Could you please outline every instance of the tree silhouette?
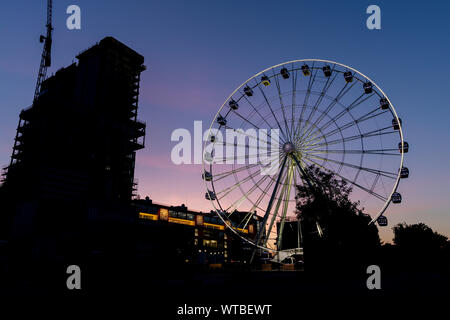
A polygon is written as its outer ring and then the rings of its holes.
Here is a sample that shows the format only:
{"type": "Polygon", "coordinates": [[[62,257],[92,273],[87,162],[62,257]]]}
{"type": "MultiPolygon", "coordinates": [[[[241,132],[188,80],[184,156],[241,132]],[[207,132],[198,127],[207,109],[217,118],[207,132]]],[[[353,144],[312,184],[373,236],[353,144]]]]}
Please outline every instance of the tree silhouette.
{"type": "Polygon", "coordinates": [[[413,224],[409,225],[404,222],[397,225],[393,227],[394,235],[393,243],[400,248],[411,249],[418,249],[435,250],[442,249],[449,245],[448,238],[445,236],[433,231],[430,227],[423,223],[413,224]]]}
{"type": "Polygon", "coordinates": [[[394,236],[392,248],[383,248],[383,255],[385,259],[391,260],[391,264],[395,264],[396,268],[407,268],[410,270],[431,270],[435,271],[440,270],[450,271],[450,243],[447,237],[434,231],[424,223],[412,224],[409,225],[404,222],[393,226],[394,236]]]}
{"type": "Polygon", "coordinates": [[[331,264],[345,268],[352,266],[358,266],[362,263],[366,263],[380,246],[380,240],[377,227],[373,224],[369,225],[371,219],[369,215],[364,214],[359,202],[353,202],[349,197],[353,189],[346,181],[339,179],[332,173],[311,165],[305,169],[306,174],[313,186],[313,190],[305,183],[297,187],[297,216],[302,222],[305,256],[305,265],[320,269],[331,264]],[[317,223],[324,232],[321,237],[317,223]]]}

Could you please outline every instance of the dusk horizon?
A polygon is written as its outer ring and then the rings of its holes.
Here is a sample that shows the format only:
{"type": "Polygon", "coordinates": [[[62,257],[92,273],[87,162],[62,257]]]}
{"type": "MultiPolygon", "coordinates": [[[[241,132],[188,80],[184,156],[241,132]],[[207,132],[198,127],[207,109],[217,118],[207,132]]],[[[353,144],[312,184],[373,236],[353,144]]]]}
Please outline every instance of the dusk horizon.
{"type": "MultiPolygon", "coordinates": [[[[125,12],[119,2],[96,2],[78,1],[83,8],[83,25],[81,30],[69,31],[65,26],[65,8],[70,4],[67,0],[55,3],[54,42],[53,62],[50,73],[69,65],[79,52],[90,47],[107,35],[111,35],[140,52],[145,58],[148,69],[143,73],[139,112],[140,118],[148,124],[146,148],[137,154],[136,176],[139,180],[139,194],[143,197],[148,196],[156,202],[178,205],[183,203],[195,210],[208,211],[214,208],[204,199],[205,185],[201,178],[202,165],[174,165],[170,158],[170,152],[175,143],[170,141],[170,133],[177,128],[192,130],[195,119],[203,122],[204,127],[209,126],[219,108],[233,90],[257,72],[273,65],[296,59],[313,58],[325,58],[352,66],[371,77],[387,94],[403,120],[405,135],[411,146],[405,163],[411,170],[410,179],[401,182],[402,204],[388,207],[389,227],[379,228],[383,242],[391,242],[393,235],[391,227],[401,222],[413,223],[424,222],[438,232],[446,235],[450,234],[449,202],[450,176],[444,161],[449,155],[448,148],[437,148],[439,141],[447,141],[450,135],[446,122],[450,111],[444,107],[444,93],[449,81],[444,71],[449,69],[450,46],[445,41],[445,13],[450,9],[449,4],[439,3],[422,8],[410,2],[400,3],[383,3],[383,25],[381,30],[370,31],[365,28],[365,4],[356,2],[323,5],[297,2],[288,4],[299,11],[310,12],[299,19],[278,19],[276,24],[270,23],[272,17],[290,16],[285,4],[263,4],[254,7],[253,2],[217,4],[201,1],[188,4],[135,2],[125,12]],[[430,78],[423,69],[440,70],[430,78]],[[252,28],[266,22],[270,24],[270,28],[252,28]],[[231,15],[240,23],[228,23],[231,15]],[[424,14],[433,9],[432,17],[424,14]],[[319,25],[314,19],[320,15],[319,25]],[[411,9],[405,14],[405,5],[411,9]],[[428,50],[433,46],[441,50],[428,50]]],[[[3,72],[0,151],[0,163],[4,166],[8,165],[20,110],[31,105],[41,47],[37,40],[45,13],[44,5],[40,2],[30,3],[19,1],[4,6],[0,27],[3,41],[7,42],[0,60],[0,68],[3,72]],[[14,34],[6,32],[6,26],[15,30],[14,34]]]]}
{"type": "Polygon", "coordinates": [[[240,0],[221,1],[201,0],[75,0],[20,0],[4,3],[0,15],[0,98],[0,299],[30,302],[55,302],[45,312],[67,300],[73,310],[101,308],[102,314],[124,307],[130,320],[135,312],[150,318],[179,319],[296,319],[311,312],[320,318],[330,311],[335,318],[341,310],[348,317],[396,311],[403,317],[422,308],[428,313],[446,305],[450,283],[450,171],[448,167],[450,133],[448,97],[450,63],[449,22],[450,2],[434,1],[362,1],[240,0]]]}

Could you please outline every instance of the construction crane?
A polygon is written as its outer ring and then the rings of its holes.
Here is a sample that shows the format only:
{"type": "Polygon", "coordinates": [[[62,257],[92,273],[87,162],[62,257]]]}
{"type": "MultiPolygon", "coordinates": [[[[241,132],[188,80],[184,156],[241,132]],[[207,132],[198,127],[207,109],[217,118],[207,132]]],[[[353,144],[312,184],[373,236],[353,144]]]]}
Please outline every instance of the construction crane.
{"type": "MultiPolygon", "coordinates": [[[[47,0],[47,22],[46,27],[47,31],[45,36],[43,35],[40,36],[40,42],[44,44],[38,76],[33,100],[33,106],[34,106],[39,96],[41,89],[42,82],[46,79],[47,72],[47,68],[51,66],[51,57],[52,35],[53,28],[52,25],[52,0],[47,0]]],[[[20,153],[19,131],[25,122],[22,118],[23,110],[20,116],[13,148],[13,152],[11,158],[10,165],[2,170],[4,171],[1,176],[6,177],[10,169],[14,163],[14,159],[17,158],[17,154],[20,153]]],[[[4,177],[1,181],[2,182],[6,181],[4,177]]]]}
{"type": "Polygon", "coordinates": [[[35,103],[39,95],[41,87],[42,82],[46,79],[47,69],[51,64],[51,57],[52,35],[53,28],[52,25],[52,0],[48,0],[47,3],[47,25],[46,23],[47,32],[45,36],[43,35],[40,36],[40,42],[45,44],[44,45],[41,60],[37,81],[34,95],[33,104],[35,103]]]}

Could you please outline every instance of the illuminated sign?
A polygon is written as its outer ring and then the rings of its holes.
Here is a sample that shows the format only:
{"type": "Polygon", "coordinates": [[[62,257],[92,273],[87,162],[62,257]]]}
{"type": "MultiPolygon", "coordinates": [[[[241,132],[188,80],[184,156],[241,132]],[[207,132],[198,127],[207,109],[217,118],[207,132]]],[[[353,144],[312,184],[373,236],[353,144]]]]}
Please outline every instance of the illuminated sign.
{"type": "Polygon", "coordinates": [[[208,223],[203,223],[204,226],[213,228],[214,229],[223,230],[226,228],[222,225],[220,225],[208,223]]]}
{"type": "Polygon", "coordinates": [[[139,218],[149,220],[158,220],[158,215],[154,214],[152,214],[140,212],[139,214],[139,218]]]}
{"type": "Polygon", "coordinates": [[[195,222],[194,221],[182,219],[169,217],[168,220],[169,222],[181,224],[185,225],[194,226],[195,226],[195,222]]]}

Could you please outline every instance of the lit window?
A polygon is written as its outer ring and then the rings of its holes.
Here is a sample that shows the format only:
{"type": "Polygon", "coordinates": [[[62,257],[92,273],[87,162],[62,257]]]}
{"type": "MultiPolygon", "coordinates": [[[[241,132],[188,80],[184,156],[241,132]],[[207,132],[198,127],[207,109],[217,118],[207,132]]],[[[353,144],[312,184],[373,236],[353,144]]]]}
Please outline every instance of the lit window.
{"type": "Polygon", "coordinates": [[[160,208],[159,211],[160,215],[160,219],[163,220],[168,220],[168,209],[162,208],[160,208]]]}
{"type": "Polygon", "coordinates": [[[139,218],[149,220],[158,220],[158,216],[154,214],[144,213],[145,212],[140,212],[139,214],[139,218]]]}

